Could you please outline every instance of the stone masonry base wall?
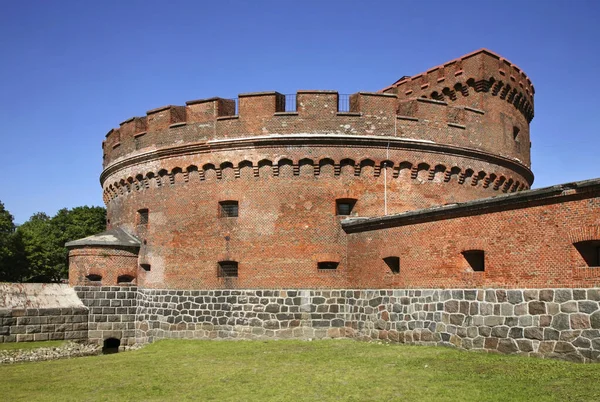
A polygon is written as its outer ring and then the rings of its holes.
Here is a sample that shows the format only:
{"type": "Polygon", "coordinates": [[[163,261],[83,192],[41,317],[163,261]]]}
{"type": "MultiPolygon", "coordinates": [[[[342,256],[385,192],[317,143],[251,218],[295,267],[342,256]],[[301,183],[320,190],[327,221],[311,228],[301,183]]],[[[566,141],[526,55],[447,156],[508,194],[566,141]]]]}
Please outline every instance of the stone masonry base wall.
{"type": "Polygon", "coordinates": [[[83,303],[89,310],[88,337],[89,341],[100,344],[105,340],[109,338],[115,338],[121,341],[121,347],[135,345],[135,321],[137,305],[136,299],[138,295],[137,287],[131,286],[83,286],[74,288],[83,303]]]}
{"type": "Polygon", "coordinates": [[[88,310],[84,307],[65,307],[61,308],[48,308],[0,309],[0,343],[7,342],[21,342],[36,341],[59,340],[84,340],[88,339],[88,310]]]}
{"type": "MultiPolygon", "coordinates": [[[[547,289],[505,290],[501,289],[429,290],[169,290],[138,289],[135,342],[143,343],[165,338],[237,339],[332,338],[345,337],[366,340],[376,339],[410,344],[445,345],[459,348],[557,358],[580,362],[600,361],[600,288],[588,289],[547,289]]],[[[117,336],[115,324],[126,320],[128,330],[121,335],[130,335],[131,316],[127,315],[120,321],[110,322],[113,312],[90,306],[90,337],[117,336]],[[92,323],[92,318],[103,323],[92,323]]],[[[97,293],[90,289],[86,295],[98,296],[100,301],[115,296],[119,296],[118,292],[97,293]]]]}

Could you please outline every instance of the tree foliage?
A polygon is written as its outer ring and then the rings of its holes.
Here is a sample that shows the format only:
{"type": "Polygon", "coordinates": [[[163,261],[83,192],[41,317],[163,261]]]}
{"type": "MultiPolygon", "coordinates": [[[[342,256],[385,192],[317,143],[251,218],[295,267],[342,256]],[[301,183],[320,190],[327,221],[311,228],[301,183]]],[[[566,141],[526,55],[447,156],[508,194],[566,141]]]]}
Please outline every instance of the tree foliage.
{"type": "Polygon", "coordinates": [[[16,232],[16,228],[13,221],[13,217],[5,208],[2,202],[0,202],[0,281],[19,281],[22,279],[19,267],[23,265],[23,258],[22,249],[20,245],[20,237],[16,232]]]}
{"type": "Polygon", "coordinates": [[[2,217],[3,206],[0,210],[0,230],[4,233],[4,226],[9,233],[12,226],[12,241],[7,248],[13,251],[4,252],[2,246],[2,234],[0,234],[0,281],[15,281],[56,282],[68,276],[68,250],[63,246],[66,242],[85,237],[105,230],[106,212],[104,208],[83,206],[70,209],[61,209],[53,218],[44,213],[36,213],[26,222],[15,230],[11,215],[6,212],[10,219],[2,217]],[[2,259],[3,255],[12,255],[10,265],[3,264],[2,259]],[[9,220],[11,224],[4,224],[4,220],[9,220]],[[7,269],[3,269],[5,265],[7,269]]]}

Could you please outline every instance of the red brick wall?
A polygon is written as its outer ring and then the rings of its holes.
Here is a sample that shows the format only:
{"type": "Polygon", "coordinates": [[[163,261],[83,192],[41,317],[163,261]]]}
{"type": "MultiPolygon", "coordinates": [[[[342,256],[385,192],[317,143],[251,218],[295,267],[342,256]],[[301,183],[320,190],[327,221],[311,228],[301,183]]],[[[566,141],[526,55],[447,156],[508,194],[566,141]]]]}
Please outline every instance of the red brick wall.
{"type": "MultiPolygon", "coordinates": [[[[148,242],[142,249],[140,262],[151,264],[151,272],[139,271],[139,285],[153,287],[186,288],[247,287],[261,288],[278,287],[332,287],[347,286],[346,241],[335,212],[335,200],[341,198],[358,199],[353,213],[360,216],[378,216],[384,213],[384,173],[380,166],[387,157],[386,149],[313,147],[307,148],[267,148],[231,151],[178,157],[144,163],[119,172],[107,179],[105,187],[116,177],[133,178],[140,174],[143,178],[121,186],[118,191],[107,191],[109,225],[125,228],[148,242]],[[216,276],[218,260],[232,259],[239,262],[239,278],[226,283],[216,276]],[[240,217],[225,219],[218,217],[218,201],[239,200],[240,217]],[[150,222],[146,229],[136,225],[137,210],[149,208],[150,222]],[[317,261],[340,261],[336,272],[317,271],[317,261]],[[351,158],[352,164],[340,163],[351,158]],[[233,168],[227,164],[233,160],[233,168]]],[[[441,204],[460,202],[501,193],[503,187],[466,174],[468,165],[474,172],[485,171],[504,172],[507,176],[514,173],[491,164],[466,158],[422,152],[391,150],[388,158],[394,165],[387,172],[388,213],[397,213],[441,204]],[[452,170],[449,166],[462,167],[452,170]]]]}
{"type": "MultiPolygon", "coordinates": [[[[382,91],[397,94],[399,101],[399,114],[407,113],[406,109],[417,108],[417,117],[423,107],[406,101],[418,98],[432,99],[445,102],[457,108],[465,108],[465,113],[448,110],[448,122],[459,122],[469,113],[471,107],[485,112],[476,124],[467,124],[471,145],[495,153],[517,158],[526,165],[530,166],[530,151],[529,122],[533,119],[534,105],[534,88],[530,80],[522,70],[512,63],[488,50],[483,49],[432,68],[425,72],[402,80],[382,91]],[[516,141],[513,138],[513,127],[518,127],[520,131],[516,141]]],[[[465,142],[450,139],[443,139],[456,144],[465,142]]]]}
{"type": "Polygon", "coordinates": [[[445,219],[380,230],[349,234],[348,241],[348,262],[351,281],[359,288],[450,288],[473,287],[524,288],[562,287],[592,287],[600,285],[600,267],[588,267],[572,243],[585,240],[600,240],[600,191],[584,196],[567,196],[530,207],[445,219]],[[485,250],[485,272],[472,272],[461,253],[473,249],[485,250]],[[392,274],[382,259],[388,256],[400,256],[400,274],[392,274]]]}
{"type": "Polygon", "coordinates": [[[137,253],[131,250],[102,247],[82,247],[69,250],[69,283],[71,286],[82,285],[100,285],[100,283],[92,283],[85,277],[91,274],[102,276],[101,285],[106,286],[117,285],[117,280],[120,275],[128,275],[136,278],[138,267],[138,257],[137,253]]]}
{"type": "MultiPolygon", "coordinates": [[[[153,287],[184,288],[247,287],[349,287],[346,239],[334,210],[336,198],[356,198],[355,215],[376,217],[384,213],[384,192],[387,188],[387,210],[389,214],[482,198],[529,188],[534,178],[529,167],[528,110],[524,100],[532,102],[533,89],[523,74],[522,96],[512,103],[492,87],[499,72],[499,57],[485,51],[450,62],[448,66],[404,81],[380,94],[361,92],[351,95],[349,112],[339,112],[339,94],[334,91],[297,91],[295,111],[284,112],[285,96],[276,92],[241,94],[237,113],[233,100],[214,98],[187,102],[186,106],[166,106],[148,111],[146,116],[128,120],[109,132],[103,145],[105,169],[101,177],[110,224],[133,232],[148,243],[142,246],[139,262],[152,266],[149,272],[138,269],[139,285],[153,287]],[[217,261],[227,259],[239,261],[239,278],[226,280],[217,278],[217,261]],[[218,217],[218,201],[239,200],[240,217],[224,219],[218,217]],[[144,207],[150,210],[150,224],[145,228],[136,224],[136,212],[144,207]],[[337,271],[317,271],[317,261],[340,261],[337,271]],[[520,143],[513,140],[513,125],[522,126],[520,143]],[[444,92],[443,86],[451,83],[456,90],[444,92]],[[427,92],[436,88],[447,97],[427,92]]],[[[508,76],[514,76],[514,65],[509,65],[508,76]]]]}

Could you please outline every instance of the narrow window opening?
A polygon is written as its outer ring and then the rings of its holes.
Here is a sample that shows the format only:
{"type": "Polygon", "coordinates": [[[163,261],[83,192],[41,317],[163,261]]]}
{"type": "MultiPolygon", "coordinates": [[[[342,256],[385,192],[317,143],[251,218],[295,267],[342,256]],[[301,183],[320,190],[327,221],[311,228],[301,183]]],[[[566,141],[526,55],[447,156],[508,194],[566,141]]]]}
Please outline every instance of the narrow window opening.
{"type": "Polygon", "coordinates": [[[584,241],[575,243],[574,245],[576,249],[579,253],[585,262],[589,267],[600,267],[600,240],[594,240],[590,241],[584,241]]]}
{"type": "Polygon", "coordinates": [[[134,280],[135,279],[133,276],[127,275],[120,275],[122,276],[118,276],[117,281],[118,284],[131,284],[134,280]]]}
{"type": "Polygon", "coordinates": [[[393,274],[399,274],[400,270],[400,258],[396,256],[391,256],[383,258],[383,260],[389,268],[393,274]]]}
{"type": "Polygon", "coordinates": [[[238,262],[234,261],[222,261],[218,263],[218,276],[221,277],[238,277],[238,262]]]}
{"type": "Polygon", "coordinates": [[[141,225],[147,225],[149,221],[149,210],[147,209],[142,209],[138,210],[138,224],[141,225]]]}
{"type": "Polygon", "coordinates": [[[356,203],[356,199],[337,199],[336,202],[336,214],[340,216],[346,216],[351,215],[352,212],[356,203]]]}
{"type": "Polygon", "coordinates": [[[90,274],[86,276],[86,279],[91,282],[101,282],[102,278],[102,276],[97,274],[90,274]]]}
{"type": "Polygon", "coordinates": [[[485,271],[485,255],[483,250],[469,250],[467,251],[463,251],[462,253],[469,267],[475,272],[481,272],[485,271]]]}
{"type": "Polygon", "coordinates": [[[220,211],[220,217],[238,217],[239,212],[238,201],[221,201],[220,203],[219,201],[220,211]]]}
{"type": "Polygon", "coordinates": [[[147,272],[151,270],[151,265],[149,264],[140,264],[140,266],[143,270],[147,272]]]}
{"type": "Polygon", "coordinates": [[[118,353],[120,345],[120,339],[113,338],[109,338],[104,340],[103,344],[102,353],[105,354],[109,354],[118,353]]]}
{"type": "Polygon", "coordinates": [[[339,264],[339,262],[329,261],[321,261],[323,262],[318,262],[318,269],[321,270],[336,270],[339,264]]]}
{"type": "Polygon", "coordinates": [[[518,127],[514,126],[513,129],[513,139],[516,141],[518,141],[518,137],[520,130],[518,127]]]}

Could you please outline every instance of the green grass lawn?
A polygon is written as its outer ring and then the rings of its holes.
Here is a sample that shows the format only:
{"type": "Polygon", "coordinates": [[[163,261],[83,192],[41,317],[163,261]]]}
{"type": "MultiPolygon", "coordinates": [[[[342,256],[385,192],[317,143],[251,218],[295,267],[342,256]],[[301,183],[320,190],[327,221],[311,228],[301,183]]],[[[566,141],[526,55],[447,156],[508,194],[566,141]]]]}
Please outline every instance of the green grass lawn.
{"type": "Polygon", "coordinates": [[[66,341],[56,340],[58,341],[51,341],[29,342],[22,342],[0,343],[0,350],[7,350],[28,349],[32,349],[46,347],[44,348],[54,347],[58,347],[66,343],[66,341]]]}
{"type": "Polygon", "coordinates": [[[304,341],[179,341],[159,341],[138,351],[63,360],[0,366],[0,394],[3,400],[110,401],[136,400],[267,401],[326,401],[330,400],[367,401],[403,400],[408,401],[600,401],[600,364],[578,364],[559,361],[461,351],[440,347],[425,347],[358,342],[350,340],[304,341]]]}

